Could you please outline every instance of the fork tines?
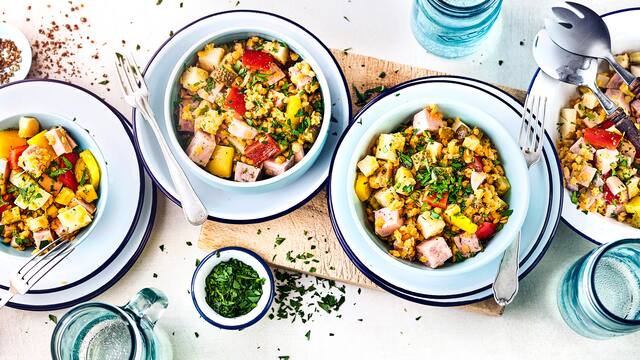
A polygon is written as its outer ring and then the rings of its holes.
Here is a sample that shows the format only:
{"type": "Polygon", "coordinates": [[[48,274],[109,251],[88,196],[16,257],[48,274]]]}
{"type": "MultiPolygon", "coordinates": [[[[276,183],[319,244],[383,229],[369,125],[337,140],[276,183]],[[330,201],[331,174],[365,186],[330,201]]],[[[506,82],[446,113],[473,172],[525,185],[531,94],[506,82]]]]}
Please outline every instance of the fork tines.
{"type": "Polygon", "coordinates": [[[546,116],[547,97],[536,95],[530,93],[526,96],[522,118],[522,122],[519,135],[518,143],[522,150],[529,166],[537,161],[541,153],[544,134],[544,124],[546,116]]]}

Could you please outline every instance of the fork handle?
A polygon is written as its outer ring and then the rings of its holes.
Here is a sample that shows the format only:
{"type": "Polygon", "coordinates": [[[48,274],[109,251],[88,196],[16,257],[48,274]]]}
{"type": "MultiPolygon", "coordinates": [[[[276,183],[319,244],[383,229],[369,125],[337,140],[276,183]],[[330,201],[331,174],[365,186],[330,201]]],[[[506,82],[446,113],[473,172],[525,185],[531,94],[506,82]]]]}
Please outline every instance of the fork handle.
{"type": "Polygon", "coordinates": [[[195,192],[183,170],[178,163],[161,133],[154,115],[146,98],[141,98],[137,101],[139,109],[154,133],[159,144],[171,178],[182,206],[183,211],[188,222],[195,226],[202,225],[207,219],[207,212],[203,204],[195,192]]]}
{"type": "Polygon", "coordinates": [[[519,269],[518,259],[521,233],[518,232],[516,239],[512,242],[504,253],[499,266],[497,274],[492,287],[495,301],[501,306],[505,306],[511,303],[518,291],[519,285],[518,273],[519,269]]]}
{"type": "Polygon", "coordinates": [[[619,107],[611,114],[607,116],[607,119],[613,122],[618,130],[622,132],[627,139],[632,143],[638,153],[640,153],[640,133],[636,127],[634,123],[624,111],[623,109],[619,107]]]}

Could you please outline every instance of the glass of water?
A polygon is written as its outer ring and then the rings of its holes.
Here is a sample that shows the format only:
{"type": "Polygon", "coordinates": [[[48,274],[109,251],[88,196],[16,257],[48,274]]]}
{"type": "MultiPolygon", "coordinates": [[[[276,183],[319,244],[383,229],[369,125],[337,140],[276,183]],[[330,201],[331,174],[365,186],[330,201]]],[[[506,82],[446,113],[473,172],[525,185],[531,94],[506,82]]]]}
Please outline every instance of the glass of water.
{"type": "Polygon", "coordinates": [[[597,339],[603,339],[627,334],[640,330],[640,239],[625,239],[605,244],[595,249],[580,259],[569,268],[562,278],[557,295],[558,306],[561,314],[565,321],[575,332],[586,337],[597,339]]]}
{"type": "Polygon", "coordinates": [[[168,304],[167,297],[159,290],[152,288],[145,288],[138,292],[125,306],[121,307],[99,302],[82,304],[73,308],[61,318],[53,332],[51,343],[51,352],[53,360],[123,360],[127,359],[144,360],[172,360],[171,346],[165,333],[153,328],[155,323],[162,315],[168,304]]]}
{"type": "Polygon", "coordinates": [[[429,52],[442,57],[453,58],[465,56],[475,52],[486,37],[496,21],[501,10],[502,0],[414,0],[411,20],[412,30],[417,41],[429,52]]]}

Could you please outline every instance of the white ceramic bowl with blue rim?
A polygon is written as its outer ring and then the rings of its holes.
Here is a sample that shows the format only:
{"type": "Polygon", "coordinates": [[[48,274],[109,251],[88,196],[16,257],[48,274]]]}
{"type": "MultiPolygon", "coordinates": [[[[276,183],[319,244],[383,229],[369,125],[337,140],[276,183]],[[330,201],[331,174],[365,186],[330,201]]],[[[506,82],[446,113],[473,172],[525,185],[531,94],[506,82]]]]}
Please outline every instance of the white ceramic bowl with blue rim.
{"type": "Polygon", "coordinates": [[[225,29],[208,35],[195,43],[177,62],[169,77],[169,85],[166,90],[164,116],[166,130],[169,135],[169,143],[178,154],[179,161],[210,185],[223,190],[240,191],[268,191],[285,185],[294,181],[313,165],[320,154],[328,135],[331,116],[331,97],[328,83],[321,68],[308,51],[303,46],[284,33],[267,27],[258,27],[244,26],[225,29]],[[282,174],[254,182],[239,182],[215,176],[190,160],[177,138],[177,127],[176,102],[181,86],[179,81],[186,65],[195,65],[197,54],[206,44],[213,43],[219,45],[247,39],[253,36],[257,36],[267,40],[275,40],[284,42],[292,50],[301,56],[301,60],[307,61],[316,74],[323,100],[323,119],[315,141],[302,160],[282,174]]]}
{"type": "MultiPolygon", "coordinates": [[[[117,254],[114,259],[103,268],[96,272],[95,276],[89,281],[82,282],[54,292],[40,293],[34,293],[30,292],[23,296],[15,296],[7,306],[18,309],[33,311],[49,311],[67,308],[92,299],[115,285],[131,268],[142,253],[151,234],[155,218],[157,201],[157,197],[154,185],[149,177],[145,175],[143,190],[143,201],[139,217],[137,218],[129,238],[125,243],[122,251],[117,254]]],[[[114,116],[110,123],[114,126],[119,126],[117,119],[123,125],[126,132],[126,142],[133,143],[131,130],[129,129],[128,120],[109,105],[104,103],[105,107],[109,108],[114,116]]],[[[101,102],[100,98],[84,89],[78,88],[101,102]]]]}
{"type": "Polygon", "coordinates": [[[191,287],[191,294],[194,305],[199,314],[209,323],[219,328],[229,330],[241,330],[254,324],[262,318],[269,310],[275,295],[275,284],[273,275],[270,269],[264,260],[253,251],[240,247],[226,247],[214,251],[209,254],[200,262],[193,275],[191,287]],[[205,280],[212,271],[215,266],[231,259],[235,259],[240,261],[253,268],[257,273],[259,277],[266,280],[262,287],[263,293],[258,302],[255,308],[246,314],[235,318],[227,318],[220,315],[213,310],[206,302],[205,280]]]}
{"type": "MultiPolygon", "coordinates": [[[[323,189],[328,176],[331,157],[341,134],[346,128],[351,117],[351,103],[349,90],[345,77],[332,53],[317,37],[300,25],[279,15],[254,10],[232,10],[208,15],[196,20],[179,30],[158,49],[145,68],[144,77],[151,92],[149,102],[156,116],[162,133],[168,138],[162,117],[164,112],[164,92],[169,85],[169,75],[177,62],[194,43],[213,33],[245,23],[277,30],[286,34],[297,42],[304,44],[306,49],[319,64],[329,84],[332,102],[332,117],[325,145],[315,163],[295,181],[286,186],[263,192],[244,192],[224,191],[211,186],[197,175],[187,172],[187,176],[195,190],[199,194],[208,212],[209,219],[227,223],[253,223],[270,220],[289,213],[306,203],[323,189]]],[[[181,205],[154,135],[139,113],[133,110],[133,119],[136,144],[146,169],[160,190],[175,203],[181,205]]],[[[179,152],[172,149],[174,155],[179,157],[179,152]]]]}
{"type": "Polygon", "coordinates": [[[448,296],[452,294],[462,294],[477,288],[478,279],[473,276],[489,263],[495,263],[520,230],[529,209],[529,174],[523,157],[512,136],[479,104],[469,100],[481,96],[474,87],[459,86],[453,83],[423,82],[414,81],[405,83],[384,93],[358,114],[356,123],[344,135],[334,156],[330,181],[330,207],[335,229],[340,233],[351,254],[361,261],[379,277],[398,289],[417,294],[431,294],[435,296],[448,296]],[[429,103],[437,104],[447,116],[459,116],[468,125],[477,126],[489,136],[496,147],[512,187],[506,199],[513,213],[504,228],[491,239],[483,252],[463,262],[449,265],[436,269],[430,269],[422,265],[399,260],[388,254],[386,245],[377,238],[366,218],[363,207],[357,198],[353,189],[357,161],[363,157],[369,146],[380,133],[391,130],[410,119],[412,115],[429,103]],[[353,127],[361,127],[354,131],[353,127]]]}
{"type": "MultiPolygon", "coordinates": [[[[89,150],[94,156],[100,168],[100,182],[97,191],[99,197],[97,202],[93,220],[88,226],[80,230],[74,240],[76,242],[81,242],[89,235],[100,221],[106,205],[108,201],[109,189],[108,173],[104,158],[100,149],[93,138],[88,134],[86,129],[82,128],[74,119],[69,119],[63,116],[51,113],[26,113],[16,114],[0,120],[0,130],[18,129],[19,119],[23,116],[31,116],[37,118],[40,124],[40,129],[44,130],[62,126],[78,145],[75,150],[89,150]]],[[[26,257],[31,257],[31,251],[26,250],[19,251],[9,246],[0,246],[0,251],[6,253],[17,256],[26,257]]]]}
{"type": "Polygon", "coordinates": [[[0,39],[7,39],[13,41],[16,46],[21,52],[21,60],[18,69],[9,80],[10,82],[21,80],[26,78],[30,69],[32,60],[32,52],[30,44],[25,35],[17,28],[9,24],[0,22],[0,39]]]}
{"type": "MultiPolygon", "coordinates": [[[[22,80],[0,87],[0,120],[21,114],[52,114],[67,119],[75,119],[75,124],[85,136],[91,137],[99,149],[102,159],[102,172],[109,175],[105,177],[109,191],[105,198],[109,205],[103,207],[99,221],[95,222],[94,227],[83,243],[51,272],[30,290],[29,294],[40,294],[54,297],[60,291],[83,285],[91,284],[95,277],[114,262],[124,250],[134,234],[142,209],[144,191],[142,166],[136,155],[135,148],[129,138],[129,129],[103,100],[86,90],[74,85],[54,80],[22,80]]],[[[0,252],[0,288],[7,288],[10,275],[23,264],[24,258],[0,252]]]]}
{"type": "MultiPolygon", "coordinates": [[[[563,221],[576,232],[586,239],[597,244],[601,244],[624,238],[640,238],[640,230],[631,226],[595,213],[584,213],[571,202],[571,192],[564,188],[564,198],[562,214],[563,221]]],[[[547,114],[546,129],[555,145],[559,137],[557,125],[559,118],[560,109],[567,107],[570,100],[579,97],[576,87],[568,84],[562,83],[548,76],[538,69],[534,74],[529,87],[529,93],[546,96],[548,100],[547,105],[547,114]]],[[[614,54],[627,51],[640,51],[640,42],[637,35],[637,23],[640,16],[640,8],[630,8],[612,12],[602,16],[610,31],[612,46],[612,50],[614,54]]]]}

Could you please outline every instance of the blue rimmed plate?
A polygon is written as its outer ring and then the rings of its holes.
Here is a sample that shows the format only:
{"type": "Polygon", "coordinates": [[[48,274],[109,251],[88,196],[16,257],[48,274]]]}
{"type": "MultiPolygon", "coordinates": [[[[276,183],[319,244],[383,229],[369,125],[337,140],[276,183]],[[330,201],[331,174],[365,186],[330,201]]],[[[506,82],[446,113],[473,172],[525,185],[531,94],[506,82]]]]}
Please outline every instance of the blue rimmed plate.
{"type": "MultiPolygon", "coordinates": [[[[496,87],[473,79],[449,76],[418,78],[388,90],[369,103],[356,117],[341,139],[333,160],[329,185],[329,207],[333,225],[342,246],[350,258],[362,272],[378,285],[390,292],[409,300],[439,306],[455,306],[479,301],[492,296],[490,288],[498,266],[499,258],[464,276],[421,278],[409,278],[390,265],[391,256],[377,252],[371,244],[371,239],[363,237],[355,225],[347,199],[351,187],[345,188],[343,179],[347,177],[347,171],[356,171],[345,167],[360,138],[365,132],[370,121],[374,121],[377,116],[366,116],[367,112],[374,115],[385,109],[375,107],[382,106],[389,109],[416,100],[405,95],[419,96],[428,102],[430,98],[461,97],[467,105],[481,109],[502,124],[515,140],[519,131],[522,106],[514,98],[496,87]]],[[[544,160],[530,169],[531,199],[522,232],[520,255],[520,277],[524,277],[538,262],[548,247],[557,227],[562,200],[560,194],[561,179],[556,154],[548,140],[543,150],[544,160]]]]}
{"type": "MultiPolygon", "coordinates": [[[[89,300],[101,294],[120,280],[134,264],[142,252],[151,234],[155,219],[157,200],[156,190],[149,176],[144,176],[143,190],[141,194],[142,202],[139,215],[135,222],[129,237],[119,253],[107,264],[99,269],[89,280],[70,285],[63,288],[48,292],[30,292],[23,296],[14,297],[8,306],[13,308],[32,311],[48,311],[70,307],[89,300]]],[[[127,139],[132,142],[132,133],[126,119],[113,108],[104,103],[119,119],[125,127],[127,139]]]]}
{"type": "MultiPolygon", "coordinates": [[[[339,137],[347,126],[351,115],[351,102],[346,80],[337,62],[329,50],[318,38],[298,24],[278,15],[257,11],[238,10],[212,14],[197,20],[178,31],[160,47],[145,68],[144,76],[151,91],[150,104],[160,124],[161,131],[167,136],[164,124],[164,93],[168,86],[169,76],[178,61],[191,46],[209,34],[228,28],[234,28],[246,23],[256,27],[273,29],[286,34],[304,47],[320,66],[329,84],[332,100],[332,119],[326,143],[314,165],[295,181],[285,187],[262,193],[244,193],[226,192],[213,188],[194,174],[187,172],[187,176],[205,204],[211,220],[232,223],[252,223],[269,220],[289,213],[304,204],[321,190],[328,176],[331,156],[337,144],[339,137]]],[[[134,111],[134,128],[136,142],[147,170],[162,192],[180,206],[175,190],[157,144],[150,129],[145,124],[140,114],[134,111]]]]}
{"type": "MultiPolygon", "coordinates": [[[[640,230],[631,226],[595,213],[584,213],[571,202],[571,192],[563,189],[564,202],[562,212],[562,220],[573,230],[586,239],[598,245],[623,238],[640,238],[640,230]]],[[[558,137],[558,130],[557,125],[561,108],[567,107],[570,100],[579,96],[575,86],[562,83],[549,77],[538,69],[534,74],[529,87],[529,92],[541,95],[547,96],[548,100],[546,130],[555,144],[558,137]]],[[[635,25],[640,17],[640,7],[635,8],[623,9],[601,15],[609,29],[612,42],[612,52],[617,53],[627,51],[640,51],[640,46],[635,25]]]]}
{"type": "MultiPolygon", "coordinates": [[[[0,89],[0,118],[29,113],[50,114],[68,119],[75,119],[76,124],[87,131],[99,148],[106,165],[104,172],[108,173],[109,191],[106,207],[89,235],[77,249],[48,276],[44,277],[30,292],[35,293],[50,293],[62,290],[88,281],[113,261],[125,247],[133,232],[142,208],[143,186],[143,173],[126,124],[99,98],[85,89],[64,82],[49,80],[25,80],[6,85],[0,89]]],[[[15,272],[24,262],[24,258],[0,253],[0,288],[7,288],[9,275],[15,272]]]]}

